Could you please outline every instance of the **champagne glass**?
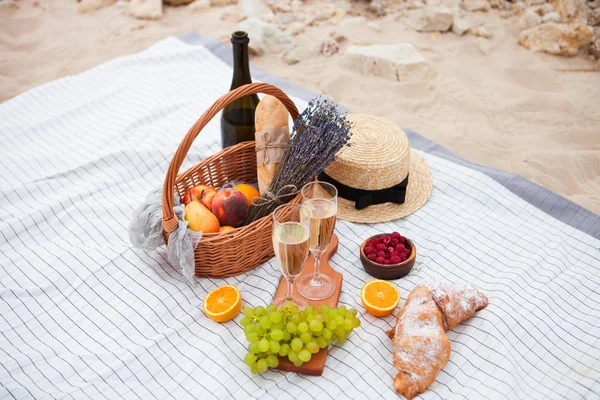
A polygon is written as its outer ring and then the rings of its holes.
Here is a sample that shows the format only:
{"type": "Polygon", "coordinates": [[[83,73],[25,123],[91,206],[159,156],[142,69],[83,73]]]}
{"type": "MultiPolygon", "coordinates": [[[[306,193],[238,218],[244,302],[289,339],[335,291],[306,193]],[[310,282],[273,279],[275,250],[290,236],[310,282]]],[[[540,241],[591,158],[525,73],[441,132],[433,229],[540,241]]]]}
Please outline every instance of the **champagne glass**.
{"type": "Polygon", "coordinates": [[[314,181],[304,186],[301,191],[303,200],[302,206],[306,211],[302,216],[310,220],[310,233],[309,248],[314,258],[314,269],[313,274],[306,274],[299,278],[297,284],[297,289],[300,294],[306,298],[312,300],[321,300],[329,297],[336,291],[336,285],[332,278],[326,275],[320,274],[320,264],[322,255],[328,247],[334,232],[336,222],[337,208],[337,191],[336,187],[328,183],[319,181],[314,181]]]}
{"type": "Polygon", "coordinates": [[[309,251],[309,220],[308,216],[302,216],[307,211],[298,204],[285,204],[276,208],[272,213],[273,225],[273,231],[272,236],[275,255],[280,265],[283,274],[287,282],[287,292],[285,297],[279,297],[273,301],[279,307],[289,300],[300,309],[306,308],[307,304],[302,298],[293,298],[294,281],[300,274],[308,257],[309,251]]]}

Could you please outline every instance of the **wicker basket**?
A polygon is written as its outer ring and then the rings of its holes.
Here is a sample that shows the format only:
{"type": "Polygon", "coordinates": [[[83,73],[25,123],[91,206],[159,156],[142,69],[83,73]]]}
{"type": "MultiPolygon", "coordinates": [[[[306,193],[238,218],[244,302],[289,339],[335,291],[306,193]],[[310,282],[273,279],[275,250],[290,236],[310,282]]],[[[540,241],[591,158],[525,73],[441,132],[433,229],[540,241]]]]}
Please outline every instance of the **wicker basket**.
{"type": "MultiPolygon", "coordinates": [[[[247,95],[262,93],[274,96],[283,103],[294,120],[298,117],[298,111],[292,100],[279,89],[271,85],[263,83],[254,83],[239,87],[218,99],[198,120],[190,129],[179,146],[171,162],[164,182],[162,203],[164,236],[167,243],[170,234],[178,227],[178,220],[173,211],[174,197],[176,191],[181,198],[188,189],[196,185],[205,184],[218,188],[231,181],[257,182],[255,142],[245,142],[225,149],[207,158],[197,165],[178,175],[179,170],[195,138],[211,119],[228,104],[237,99],[247,95]]],[[[205,233],[195,251],[195,275],[202,277],[222,278],[241,274],[263,263],[274,256],[271,236],[272,232],[272,221],[269,215],[250,224],[226,233],[205,233]]],[[[299,202],[298,195],[292,202],[299,202]]]]}

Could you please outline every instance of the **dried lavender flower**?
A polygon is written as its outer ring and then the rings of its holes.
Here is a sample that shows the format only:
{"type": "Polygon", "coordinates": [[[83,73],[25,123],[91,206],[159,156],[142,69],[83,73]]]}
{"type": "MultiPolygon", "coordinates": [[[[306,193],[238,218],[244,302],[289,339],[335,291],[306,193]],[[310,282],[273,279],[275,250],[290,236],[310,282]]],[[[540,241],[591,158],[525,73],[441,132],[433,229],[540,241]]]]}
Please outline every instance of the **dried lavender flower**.
{"type": "Polygon", "coordinates": [[[347,114],[338,108],[338,103],[321,95],[311,100],[306,108],[295,121],[290,140],[269,188],[257,203],[250,208],[246,223],[251,223],[271,213],[278,205],[289,202],[300,190],[307,183],[323,172],[326,166],[334,160],[336,155],[345,145],[349,145],[351,123],[347,118],[347,114]]]}

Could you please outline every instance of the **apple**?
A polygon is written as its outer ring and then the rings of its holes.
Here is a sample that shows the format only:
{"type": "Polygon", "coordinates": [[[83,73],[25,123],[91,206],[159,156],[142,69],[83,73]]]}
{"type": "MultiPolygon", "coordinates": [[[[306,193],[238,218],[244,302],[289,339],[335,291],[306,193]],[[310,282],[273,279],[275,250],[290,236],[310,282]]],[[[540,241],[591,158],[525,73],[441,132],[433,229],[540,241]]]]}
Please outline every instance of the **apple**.
{"type": "Polygon", "coordinates": [[[188,189],[183,198],[183,202],[186,206],[192,201],[197,200],[209,210],[213,209],[212,208],[212,203],[215,196],[217,192],[213,187],[206,185],[198,185],[188,189]]]}

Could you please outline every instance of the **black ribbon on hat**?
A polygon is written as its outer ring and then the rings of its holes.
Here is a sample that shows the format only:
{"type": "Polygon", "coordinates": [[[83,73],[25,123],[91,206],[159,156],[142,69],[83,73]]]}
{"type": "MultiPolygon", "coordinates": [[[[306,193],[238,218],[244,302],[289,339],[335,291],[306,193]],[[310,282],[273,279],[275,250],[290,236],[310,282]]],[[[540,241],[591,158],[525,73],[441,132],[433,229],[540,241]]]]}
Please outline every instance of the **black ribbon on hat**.
{"type": "Polygon", "coordinates": [[[333,185],[337,188],[339,196],[347,200],[355,202],[355,207],[357,210],[361,210],[370,206],[390,202],[397,204],[402,204],[405,202],[406,190],[408,183],[409,175],[400,183],[392,187],[379,190],[364,190],[350,187],[339,182],[323,172],[319,175],[318,179],[321,181],[327,182],[333,185]]]}

